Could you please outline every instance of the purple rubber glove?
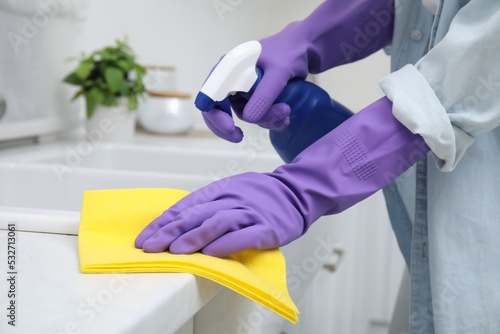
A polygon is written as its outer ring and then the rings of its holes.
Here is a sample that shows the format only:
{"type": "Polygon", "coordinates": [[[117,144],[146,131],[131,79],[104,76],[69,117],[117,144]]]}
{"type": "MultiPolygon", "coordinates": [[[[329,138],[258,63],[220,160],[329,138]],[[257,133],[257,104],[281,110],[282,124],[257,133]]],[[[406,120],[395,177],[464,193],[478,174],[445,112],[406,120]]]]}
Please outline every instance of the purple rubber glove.
{"type": "MultiPolygon", "coordinates": [[[[257,65],[264,71],[264,76],[246,105],[232,101],[232,106],[238,117],[247,122],[254,123],[272,130],[276,130],[288,126],[290,109],[286,104],[272,105],[290,79],[295,78],[305,78],[310,73],[319,73],[336,66],[359,60],[390,44],[392,40],[394,12],[394,0],[326,0],[307,17],[301,21],[293,22],[276,34],[261,40],[262,52],[257,65]]],[[[244,137],[241,129],[235,125],[234,120],[227,114],[217,109],[203,113],[205,122],[211,131],[220,137],[232,142],[239,142],[244,137]]]]}
{"type": "Polygon", "coordinates": [[[392,103],[386,98],[382,98],[356,114],[306,149],[292,163],[281,166],[271,173],[248,173],[232,176],[210,184],[186,196],[147,226],[136,239],[135,245],[147,252],[161,252],[167,250],[173,253],[191,253],[199,251],[206,254],[221,257],[250,248],[265,249],[283,246],[303,235],[312,224],[323,215],[338,213],[348,208],[384,187],[430,151],[421,136],[413,134],[392,116],[392,103]]]}

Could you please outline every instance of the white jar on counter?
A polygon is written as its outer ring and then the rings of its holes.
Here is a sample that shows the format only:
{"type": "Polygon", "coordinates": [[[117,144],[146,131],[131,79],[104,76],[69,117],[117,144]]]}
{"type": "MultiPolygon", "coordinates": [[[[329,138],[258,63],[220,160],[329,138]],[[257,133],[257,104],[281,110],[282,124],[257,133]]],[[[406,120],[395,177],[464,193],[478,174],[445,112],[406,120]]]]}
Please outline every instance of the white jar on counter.
{"type": "Polygon", "coordinates": [[[161,134],[183,134],[189,132],[193,127],[195,122],[194,105],[190,94],[170,91],[158,91],[148,90],[145,99],[140,105],[137,116],[141,127],[150,132],[161,134]]]}

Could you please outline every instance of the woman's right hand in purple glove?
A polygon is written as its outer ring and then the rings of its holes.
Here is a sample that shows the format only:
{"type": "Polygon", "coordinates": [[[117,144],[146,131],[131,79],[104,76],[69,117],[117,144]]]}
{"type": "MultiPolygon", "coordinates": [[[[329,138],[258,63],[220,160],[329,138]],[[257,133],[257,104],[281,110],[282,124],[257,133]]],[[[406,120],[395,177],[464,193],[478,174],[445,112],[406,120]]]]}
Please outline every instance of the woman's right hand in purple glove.
{"type": "MultiPolygon", "coordinates": [[[[229,96],[231,108],[238,117],[244,121],[251,123],[257,124],[262,127],[272,130],[278,130],[286,127],[289,123],[290,107],[284,103],[273,104],[290,79],[296,77],[305,78],[308,72],[307,63],[293,59],[291,52],[285,57],[287,47],[278,42],[282,36],[275,35],[260,41],[262,48],[262,52],[257,63],[264,73],[262,78],[252,95],[248,101],[244,98],[238,95],[229,96]],[[281,46],[278,53],[275,46],[281,46]]],[[[202,113],[205,122],[208,128],[216,135],[231,142],[240,142],[243,137],[243,133],[241,129],[237,127],[232,117],[224,111],[215,108],[207,112],[202,113]]]]}
{"type": "MultiPolygon", "coordinates": [[[[305,52],[294,37],[299,35],[292,33],[291,25],[280,33],[261,40],[262,51],[256,65],[263,70],[263,76],[252,95],[248,101],[238,95],[229,96],[232,110],[241,120],[272,130],[282,129],[289,124],[290,107],[284,103],[273,104],[291,78],[305,78],[308,73],[308,66],[305,52]]],[[[208,128],[218,136],[231,142],[240,142],[244,136],[240,128],[236,126],[232,117],[224,111],[217,109],[213,109],[208,112],[201,113],[208,128]]]]}
{"type": "MultiPolygon", "coordinates": [[[[291,23],[278,33],[261,40],[262,52],[257,63],[264,73],[261,81],[248,102],[237,96],[230,98],[232,109],[239,118],[246,122],[253,123],[272,130],[276,130],[286,127],[289,123],[290,107],[284,103],[273,104],[291,78],[305,78],[310,73],[319,73],[336,66],[361,59],[389,44],[392,40],[394,5],[394,0],[326,0],[308,16],[304,20],[291,23]],[[359,33],[359,29],[375,25],[380,29],[379,33],[361,46],[356,41],[359,33]],[[347,45],[348,54],[342,47],[347,45]]],[[[208,127],[218,136],[231,142],[240,142],[244,136],[242,130],[236,126],[231,116],[222,110],[214,109],[202,114],[208,127]]]]}

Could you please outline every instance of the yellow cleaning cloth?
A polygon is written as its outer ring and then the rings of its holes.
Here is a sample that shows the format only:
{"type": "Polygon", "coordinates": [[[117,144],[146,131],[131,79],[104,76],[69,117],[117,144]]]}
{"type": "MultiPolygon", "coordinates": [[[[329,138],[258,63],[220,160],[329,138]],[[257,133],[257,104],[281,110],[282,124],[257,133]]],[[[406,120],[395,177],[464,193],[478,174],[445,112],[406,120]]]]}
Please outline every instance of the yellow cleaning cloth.
{"type": "Polygon", "coordinates": [[[79,250],[80,268],[83,273],[146,272],[178,272],[189,273],[210,279],[245,296],[275,312],[295,324],[298,319],[298,310],[289,295],[286,280],[286,266],[283,254],[279,249],[269,250],[249,250],[238,253],[226,258],[213,257],[198,253],[187,255],[175,255],[167,252],[159,253],[146,253],[134,247],[134,240],[143,228],[166,209],[188,194],[185,190],[152,188],[146,189],[92,190],[84,193],[79,232],[79,250]]]}

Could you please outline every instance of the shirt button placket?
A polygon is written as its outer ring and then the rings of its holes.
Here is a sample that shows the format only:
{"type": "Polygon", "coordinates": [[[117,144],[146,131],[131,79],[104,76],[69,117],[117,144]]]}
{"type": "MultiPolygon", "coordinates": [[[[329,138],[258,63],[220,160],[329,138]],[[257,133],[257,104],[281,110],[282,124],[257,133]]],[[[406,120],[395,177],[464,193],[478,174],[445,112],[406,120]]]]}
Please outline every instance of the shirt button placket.
{"type": "Polygon", "coordinates": [[[421,40],[422,38],[422,33],[419,29],[415,29],[410,32],[410,37],[413,41],[417,42],[421,40]]]}

